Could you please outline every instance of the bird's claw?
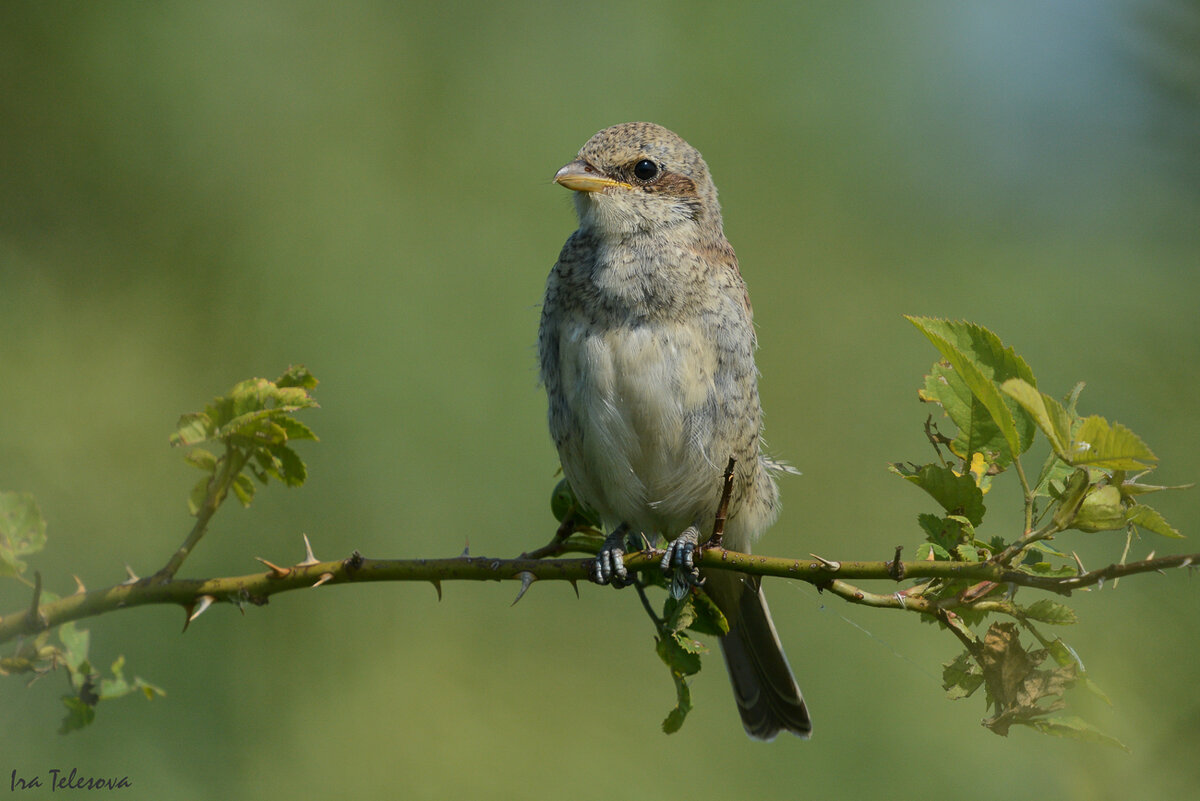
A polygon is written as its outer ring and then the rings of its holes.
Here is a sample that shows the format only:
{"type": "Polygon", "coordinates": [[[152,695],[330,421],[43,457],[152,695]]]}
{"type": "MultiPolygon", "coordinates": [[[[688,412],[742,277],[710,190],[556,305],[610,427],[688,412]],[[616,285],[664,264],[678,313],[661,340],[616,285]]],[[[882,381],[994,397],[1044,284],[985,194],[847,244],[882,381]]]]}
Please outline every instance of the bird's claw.
{"type": "Polygon", "coordinates": [[[703,581],[695,564],[695,556],[698,550],[699,530],[692,525],[667,545],[666,551],[660,563],[662,572],[671,574],[671,583],[670,594],[677,600],[682,599],[693,586],[701,586],[703,581]]]}
{"type": "Polygon", "coordinates": [[[594,583],[601,585],[611,585],[619,589],[634,583],[625,566],[623,558],[625,554],[625,538],[628,530],[626,526],[621,526],[606,538],[594,561],[591,579],[594,583]]]}

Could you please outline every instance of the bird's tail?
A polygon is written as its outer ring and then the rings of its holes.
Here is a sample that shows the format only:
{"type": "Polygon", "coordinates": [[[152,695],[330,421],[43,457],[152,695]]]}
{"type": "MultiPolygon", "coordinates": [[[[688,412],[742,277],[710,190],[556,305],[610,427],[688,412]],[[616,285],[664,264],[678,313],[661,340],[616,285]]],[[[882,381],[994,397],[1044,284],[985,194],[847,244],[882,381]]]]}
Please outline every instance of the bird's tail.
{"type": "Polygon", "coordinates": [[[730,632],[721,639],[721,646],[745,730],[752,739],[772,741],[780,731],[787,731],[805,739],[811,735],[812,725],[804,699],[784,653],[758,580],[753,577],[740,575],[740,591],[728,606],[736,606],[736,612],[715,598],[729,619],[730,632]]]}

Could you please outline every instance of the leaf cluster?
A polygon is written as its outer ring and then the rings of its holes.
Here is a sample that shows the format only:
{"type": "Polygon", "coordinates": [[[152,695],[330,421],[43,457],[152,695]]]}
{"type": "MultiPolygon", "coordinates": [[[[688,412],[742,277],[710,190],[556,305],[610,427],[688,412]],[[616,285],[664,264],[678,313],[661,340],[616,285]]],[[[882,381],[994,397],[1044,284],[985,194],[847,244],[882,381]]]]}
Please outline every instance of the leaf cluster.
{"type": "MultiPolygon", "coordinates": [[[[918,523],[925,536],[916,558],[930,561],[989,562],[1036,575],[1076,575],[1079,567],[1048,542],[1067,530],[1126,533],[1126,554],[1137,529],[1175,538],[1181,536],[1143,496],[1170,488],[1141,481],[1158,463],[1151,449],[1126,426],[1076,410],[1083,384],[1079,384],[1061,401],[1039,390],[1030,366],[992,332],[975,324],[920,317],[908,318],[941,353],[918,393],[921,401],[940,406],[954,431],[945,435],[931,417],[925,430],[936,457],[927,464],[891,464],[891,471],[919,487],[937,502],[939,512],[919,515],[918,523]],[[984,500],[995,478],[1011,470],[1022,487],[1025,525],[1016,535],[983,537],[979,532],[988,510],[984,500]],[[1041,433],[1050,449],[1034,482],[1027,479],[1021,460],[1041,433]]],[[[1046,598],[1024,606],[1016,601],[1016,590],[988,582],[935,580],[908,590],[907,594],[936,600],[940,608],[953,610],[959,624],[953,627],[967,649],[945,668],[944,681],[949,698],[967,698],[982,684],[994,714],[983,723],[999,735],[1018,723],[1046,733],[1099,741],[1111,741],[1077,717],[1056,714],[1065,707],[1064,692],[1082,682],[1093,688],[1073,650],[1060,639],[1046,639],[1033,624],[1067,625],[1077,620],[1073,609],[1046,598]],[[981,638],[969,628],[998,613],[1017,622],[993,623],[981,638]],[[1039,641],[1042,649],[1025,648],[1019,641],[1022,628],[1039,641]],[[1049,656],[1054,667],[1043,668],[1049,656]]]]}
{"type": "MultiPolygon", "coordinates": [[[[67,711],[59,730],[64,733],[86,726],[94,720],[96,704],[140,691],[149,700],[165,692],[139,677],[127,679],[124,674],[124,657],[119,655],[110,668],[111,676],[103,677],[93,669],[88,657],[90,633],[71,622],[57,627],[57,642],[51,639],[52,629],[45,628],[20,639],[13,653],[0,658],[0,676],[27,675],[33,682],[60,667],[65,668],[72,691],[61,697],[67,711]]],[[[14,579],[33,588],[36,602],[58,600],[58,596],[42,589],[40,574],[32,584],[24,577],[28,567],[19,557],[29,557],[44,549],[46,542],[46,523],[32,494],[20,492],[0,492],[0,577],[14,579]]]]}
{"type": "Polygon", "coordinates": [[[249,505],[255,493],[253,478],[265,485],[272,477],[290,487],[302,486],[307,477],[307,467],[289,443],[296,440],[318,440],[312,430],[292,415],[297,411],[319,406],[310,393],[318,382],[304,366],[293,366],[274,382],[257,377],[238,383],[227,395],[215,398],[202,411],[182,415],[170,440],[173,446],[191,447],[185,460],[207,474],[195,484],[189,499],[189,510],[196,516],[205,508],[215,509],[230,488],[244,507],[249,505]],[[220,453],[197,445],[212,443],[222,446],[220,453]]]}

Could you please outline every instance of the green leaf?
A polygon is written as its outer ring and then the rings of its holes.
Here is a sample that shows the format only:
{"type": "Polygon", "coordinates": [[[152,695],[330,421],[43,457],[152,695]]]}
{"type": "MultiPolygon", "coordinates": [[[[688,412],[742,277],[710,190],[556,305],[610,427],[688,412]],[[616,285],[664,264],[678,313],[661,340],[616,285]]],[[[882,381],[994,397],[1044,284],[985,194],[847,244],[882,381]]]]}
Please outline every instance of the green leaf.
{"type": "Polygon", "coordinates": [[[1091,724],[1076,716],[1049,716],[1027,721],[1019,721],[1023,724],[1048,735],[1071,738],[1087,742],[1109,745],[1122,749],[1128,753],[1132,753],[1129,748],[1120,741],[1102,732],[1091,724]]]}
{"type": "Polygon", "coordinates": [[[926,378],[924,390],[920,395],[922,400],[938,402],[959,431],[950,445],[951,451],[966,461],[975,453],[994,455],[997,466],[1002,468],[1011,463],[1012,457],[1004,436],[983,403],[972,393],[958,372],[953,369],[949,362],[944,361],[935,364],[926,378]]]}
{"type": "Polygon", "coordinates": [[[965,543],[960,545],[954,550],[960,561],[975,563],[981,561],[978,550],[973,546],[965,543]]]}
{"type": "Polygon", "coordinates": [[[61,734],[66,734],[86,727],[94,721],[95,713],[94,705],[77,696],[69,695],[63,695],[62,700],[68,711],[62,722],[58,731],[61,734]]]}
{"type": "Polygon", "coordinates": [[[700,671],[701,665],[700,655],[685,650],[673,636],[669,634],[665,636],[656,638],[656,650],[661,659],[673,672],[685,675],[692,675],[700,671]]]}
{"type": "Polygon", "coordinates": [[[1127,480],[1120,483],[1120,488],[1123,495],[1131,497],[1146,494],[1150,494],[1166,490],[1173,490],[1190,489],[1196,485],[1192,483],[1180,485],[1153,485],[1143,484],[1133,480],[1127,480]]]}
{"type": "Polygon", "coordinates": [[[942,517],[922,512],[918,517],[919,524],[926,533],[927,539],[945,558],[949,559],[949,551],[955,548],[963,539],[963,530],[961,521],[966,519],[959,515],[942,517]]]}
{"type": "Polygon", "coordinates": [[[217,457],[212,453],[202,448],[194,448],[184,456],[184,460],[188,463],[205,471],[211,473],[215,472],[217,464],[217,457]]]}
{"type": "Polygon", "coordinates": [[[1084,419],[1073,439],[1070,455],[1072,464],[1089,466],[1111,470],[1142,470],[1149,467],[1148,462],[1156,462],[1157,458],[1137,435],[1119,423],[1110,423],[1102,417],[1094,415],[1084,419]]]}
{"type": "Polygon", "coordinates": [[[306,440],[319,441],[319,439],[311,429],[303,423],[289,416],[284,415],[277,418],[276,421],[285,431],[287,440],[306,440]]]}
{"type": "Polygon", "coordinates": [[[662,726],[664,733],[671,734],[678,731],[692,708],[690,697],[690,690],[682,676],[672,671],[672,676],[675,685],[677,697],[677,704],[664,720],[662,726]]]}
{"type": "Polygon", "coordinates": [[[1076,614],[1073,610],[1066,606],[1048,599],[1042,599],[1022,609],[1022,613],[1028,618],[1055,625],[1067,625],[1076,623],[1078,619],[1076,614]]]}
{"type": "Polygon", "coordinates": [[[915,559],[918,561],[947,561],[951,559],[950,552],[940,545],[936,543],[925,542],[919,545],[917,549],[915,559]]]}
{"type": "MultiPolygon", "coordinates": [[[[698,656],[709,652],[709,649],[701,642],[686,635],[681,632],[675,632],[672,636],[681,649],[689,654],[698,656]]],[[[700,669],[698,660],[696,666],[696,672],[700,669]]]]}
{"type": "Polygon", "coordinates": [[[302,486],[307,477],[307,469],[305,464],[293,449],[285,445],[277,445],[267,448],[276,460],[278,476],[286,486],[295,487],[302,486]]]}
{"type": "Polygon", "coordinates": [[[1127,516],[1128,522],[1153,533],[1172,538],[1183,538],[1182,534],[1168,523],[1158,511],[1144,504],[1137,504],[1128,510],[1127,516]]]}
{"type": "Polygon", "coordinates": [[[668,594],[664,603],[663,616],[665,629],[672,634],[682,631],[690,626],[696,617],[694,601],[695,593],[689,593],[678,599],[668,594]]]}
{"type": "Polygon", "coordinates": [[[213,422],[209,414],[201,412],[202,413],[189,413],[181,416],[177,425],[177,429],[169,438],[170,444],[175,447],[192,445],[211,439],[214,429],[213,422]]]}
{"type": "Polygon", "coordinates": [[[248,507],[251,503],[256,492],[256,488],[252,480],[244,473],[240,473],[234,479],[232,485],[233,492],[243,507],[248,507]]]}
{"type": "Polygon", "coordinates": [[[90,666],[86,666],[90,644],[90,631],[78,629],[73,621],[61,625],[58,630],[58,636],[64,647],[63,660],[73,676],[85,670],[90,673],[90,666]]]}
{"type": "Polygon", "coordinates": [[[923,466],[915,472],[900,464],[891,464],[890,470],[920,487],[928,493],[948,512],[955,515],[961,515],[976,526],[981,524],[986,509],[983,503],[983,493],[970,475],[957,475],[951,468],[932,464],[923,466]]]}
{"type": "Polygon", "coordinates": [[[300,387],[307,390],[314,389],[319,382],[304,365],[295,365],[290,367],[274,383],[280,387],[300,387]]]}
{"type": "Polygon", "coordinates": [[[694,632],[716,636],[723,636],[729,632],[729,624],[725,616],[707,593],[702,591],[691,593],[693,608],[696,617],[687,627],[694,632]]]}
{"type": "Polygon", "coordinates": [[[1071,418],[1066,409],[1053,398],[1037,390],[1035,386],[1021,378],[1012,378],[1003,382],[1001,389],[1016,401],[1027,412],[1049,441],[1055,453],[1064,460],[1068,460],[1069,445],[1071,441],[1071,418]]]}
{"type": "Polygon", "coordinates": [[[0,492],[0,576],[17,576],[25,571],[27,565],[19,558],[39,552],[44,548],[46,540],[46,523],[31,492],[0,492]]]}
{"type": "Polygon", "coordinates": [[[1031,369],[1011,348],[1006,348],[996,335],[980,326],[974,324],[929,318],[908,316],[909,320],[929,339],[960,376],[971,393],[985,408],[1000,431],[1009,457],[1014,458],[1024,452],[1032,442],[1034,423],[1027,413],[1013,400],[1002,395],[997,384],[1012,378],[1020,378],[1032,385],[1036,384],[1031,369]]]}
{"type": "Polygon", "coordinates": [[[193,487],[189,495],[188,502],[189,513],[195,517],[204,504],[207,498],[210,477],[206,476],[198,481],[193,487]]]}
{"type": "Polygon", "coordinates": [[[943,665],[943,688],[950,700],[959,700],[970,696],[984,683],[984,677],[982,671],[972,658],[969,652],[965,651],[954,660],[943,665]]]}

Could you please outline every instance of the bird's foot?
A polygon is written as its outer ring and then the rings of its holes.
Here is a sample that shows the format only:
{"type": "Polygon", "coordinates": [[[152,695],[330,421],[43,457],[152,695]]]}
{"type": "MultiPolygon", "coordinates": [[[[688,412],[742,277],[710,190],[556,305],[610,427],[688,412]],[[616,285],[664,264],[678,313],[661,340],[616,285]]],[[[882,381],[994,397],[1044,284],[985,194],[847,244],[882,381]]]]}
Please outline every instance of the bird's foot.
{"type": "Polygon", "coordinates": [[[693,560],[697,551],[700,533],[693,524],[667,545],[666,551],[660,563],[661,571],[671,574],[670,594],[677,600],[682,599],[693,586],[701,586],[703,582],[693,560]]]}
{"type": "Polygon", "coordinates": [[[619,589],[634,583],[624,564],[623,558],[627,548],[626,539],[629,532],[628,524],[621,524],[611,533],[606,538],[594,561],[591,580],[600,585],[611,585],[619,589]]]}

